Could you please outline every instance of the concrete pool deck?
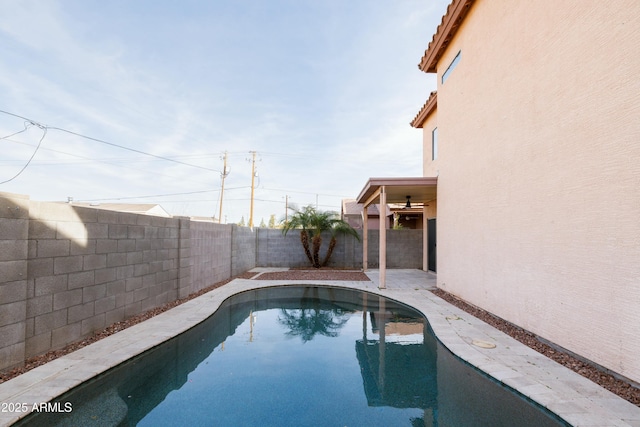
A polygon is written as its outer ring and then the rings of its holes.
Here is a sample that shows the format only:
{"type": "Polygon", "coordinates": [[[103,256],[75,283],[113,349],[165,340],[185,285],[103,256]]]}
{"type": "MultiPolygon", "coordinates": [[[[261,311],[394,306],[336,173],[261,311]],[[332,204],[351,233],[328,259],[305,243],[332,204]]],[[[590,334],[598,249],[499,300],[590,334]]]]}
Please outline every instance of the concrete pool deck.
{"type": "MultiPolygon", "coordinates": [[[[487,324],[441,299],[428,290],[435,288],[436,275],[418,270],[386,270],[386,289],[378,290],[378,270],[366,271],[370,281],[306,281],[238,279],[152,318],[32,370],[0,385],[0,410],[19,403],[30,410],[34,405],[49,401],[96,375],[188,329],[210,316],[226,298],[240,292],[263,287],[297,285],[326,285],[364,290],[400,301],[417,309],[425,315],[437,337],[449,350],[467,362],[554,412],[570,424],[577,426],[629,426],[640,427],[640,408],[533,350],[487,324]]],[[[0,411],[0,426],[9,426],[27,414],[20,412],[0,411]]],[[[255,273],[284,270],[280,269],[256,268],[255,273]]]]}

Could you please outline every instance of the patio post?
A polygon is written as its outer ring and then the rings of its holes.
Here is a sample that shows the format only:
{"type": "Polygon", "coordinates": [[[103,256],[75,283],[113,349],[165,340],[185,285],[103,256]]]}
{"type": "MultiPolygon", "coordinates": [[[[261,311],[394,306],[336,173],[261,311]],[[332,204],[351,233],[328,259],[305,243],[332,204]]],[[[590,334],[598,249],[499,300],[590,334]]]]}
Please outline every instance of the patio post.
{"type": "Polygon", "coordinates": [[[379,289],[386,289],[386,211],[387,201],[386,186],[381,186],[380,190],[379,221],[379,230],[380,228],[379,237],[379,289]]]}
{"type": "Polygon", "coordinates": [[[423,267],[422,266],[423,271],[428,271],[428,230],[427,207],[426,203],[423,207],[422,216],[423,238],[423,267]]]}
{"type": "Polygon", "coordinates": [[[367,215],[368,210],[368,206],[366,204],[363,209],[362,218],[363,216],[363,234],[362,238],[363,244],[363,271],[367,271],[368,267],[368,213],[367,215]]]}

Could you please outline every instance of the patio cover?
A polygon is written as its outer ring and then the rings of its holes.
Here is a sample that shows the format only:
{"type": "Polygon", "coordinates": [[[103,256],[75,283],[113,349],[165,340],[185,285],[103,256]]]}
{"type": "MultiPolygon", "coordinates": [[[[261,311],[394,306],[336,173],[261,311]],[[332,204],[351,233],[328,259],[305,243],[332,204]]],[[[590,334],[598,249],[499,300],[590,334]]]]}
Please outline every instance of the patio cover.
{"type": "MultiPolygon", "coordinates": [[[[437,199],[437,177],[396,177],[392,178],[370,178],[355,201],[364,205],[364,210],[370,205],[376,203],[382,206],[391,203],[405,204],[409,195],[411,203],[415,204],[420,203],[424,204],[437,199]]],[[[379,256],[379,269],[380,273],[379,288],[385,288],[386,274],[386,235],[385,218],[381,215],[380,221],[379,256]]],[[[423,270],[428,271],[428,239],[426,207],[423,207],[423,270]]],[[[368,247],[368,225],[367,217],[363,216],[363,269],[367,270],[368,259],[367,255],[368,247]]]]}

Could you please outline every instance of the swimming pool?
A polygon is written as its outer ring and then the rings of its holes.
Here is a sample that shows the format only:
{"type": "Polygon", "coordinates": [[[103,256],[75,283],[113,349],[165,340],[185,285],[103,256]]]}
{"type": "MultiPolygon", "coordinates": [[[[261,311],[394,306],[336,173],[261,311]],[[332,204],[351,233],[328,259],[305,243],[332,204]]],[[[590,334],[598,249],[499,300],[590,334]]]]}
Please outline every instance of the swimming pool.
{"type": "Polygon", "coordinates": [[[434,338],[424,317],[414,310],[386,298],[360,291],[325,287],[287,287],[261,289],[240,293],[226,300],[213,316],[190,330],[80,386],[59,398],[58,402],[71,402],[74,409],[70,414],[35,414],[18,425],[185,425],[367,425],[493,425],[565,425],[553,415],[485,376],[455,357],[434,338]]]}

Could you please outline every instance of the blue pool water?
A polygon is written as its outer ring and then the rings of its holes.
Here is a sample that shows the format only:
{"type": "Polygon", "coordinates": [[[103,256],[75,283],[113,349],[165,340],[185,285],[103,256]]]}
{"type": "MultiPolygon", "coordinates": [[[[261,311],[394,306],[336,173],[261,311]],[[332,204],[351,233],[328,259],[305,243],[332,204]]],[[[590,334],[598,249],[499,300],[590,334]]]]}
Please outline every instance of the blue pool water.
{"type": "Polygon", "coordinates": [[[423,316],[411,308],[375,295],[353,290],[319,287],[281,287],[256,290],[232,296],[208,319],[196,327],[78,387],[57,400],[73,403],[73,412],[66,414],[34,414],[19,424],[31,425],[198,426],[548,426],[566,425],[553,415],[463,363],[437,342],[423,316]]]}

